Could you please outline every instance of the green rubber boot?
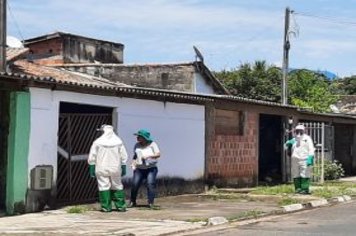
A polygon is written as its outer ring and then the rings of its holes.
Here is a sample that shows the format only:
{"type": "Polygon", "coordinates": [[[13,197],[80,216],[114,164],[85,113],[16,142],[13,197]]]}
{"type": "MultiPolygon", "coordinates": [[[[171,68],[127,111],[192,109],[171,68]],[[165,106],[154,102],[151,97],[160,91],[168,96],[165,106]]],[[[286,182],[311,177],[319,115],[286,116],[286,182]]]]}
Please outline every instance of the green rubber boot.
{"type": "Polygon", "coordinates": [[[113,190],[112,193],[112,199],[114,203],[117,210],[123,212],[127,211],[126,210],[126,207],[125,194],[124,190],[113,190]]]}
{"type": "Polygon", "coordinates": [[[309,188],[310,184],[310,178],[301,178],[301,191],[302,189],[301,193],[304,194],[310,194],[309,188]]]}
{"type": "Polygon", "coordinates": [[[302,178],[300,177],[296,177],[298,178],[294,178],[293,181],[294,181],[295,193],[300,193],[302,191],[301,180],[302,178]]]}
{"type": "Polygon", "coordinates": [[[111,197],[110,190],[107,190],[103,191],[99,191],[99,199],[101,206],[101,211],[106,212],[111,212],[112,210],[111,197]]]}

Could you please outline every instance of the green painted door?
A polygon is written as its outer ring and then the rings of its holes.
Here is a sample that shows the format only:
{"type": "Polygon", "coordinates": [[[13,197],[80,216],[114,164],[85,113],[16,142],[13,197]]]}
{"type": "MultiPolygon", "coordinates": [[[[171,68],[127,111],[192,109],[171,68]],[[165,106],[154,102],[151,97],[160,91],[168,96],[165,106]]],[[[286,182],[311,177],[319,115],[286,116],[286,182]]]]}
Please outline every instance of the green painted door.
{"type": "Polygon", "coordinates": [[[28,183],[28,155],[29,145],[30,123],[30,96],[29,92],[11,92],[9,98],[9,119],[7,141],[6,175],[6,211],[8,214],[25,213],[25,208],[26,194],[28,183]]]}

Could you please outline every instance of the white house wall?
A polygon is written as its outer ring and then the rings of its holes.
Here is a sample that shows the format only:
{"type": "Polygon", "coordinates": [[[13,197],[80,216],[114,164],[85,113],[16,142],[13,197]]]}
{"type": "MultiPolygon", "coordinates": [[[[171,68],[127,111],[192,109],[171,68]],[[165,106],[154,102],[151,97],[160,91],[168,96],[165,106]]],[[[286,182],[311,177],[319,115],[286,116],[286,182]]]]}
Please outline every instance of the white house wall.
{"type": "Polygon", "coordinates": [[[195,92],[199,94],[216,94],[213,89],[212,85],[208,84],[207,82],[200,73],[195,73],[195,92]]]}
{"type": "MultiPolygon", "coordinates": [[[[201,177],[204,171],[205,130],[204,111],[204,106],[166,102],[127,98],[121,98],[105,96],[101,96],[61,91],[52,91],[48,89],[31,88],[31,125],[29,159],[29,170],[38,165],[52,165],[54,169],[54,175],[56,179],[57,163],[57,146],[58,138],[57,136],[58,128],[59,106],[60,102],[68,102],[109,107],[112,107],[117,113],[117,124],[113,124],[118,128],[118,134],[123,140],[128,150],[131,159],[132,157],[133,147],[136,140],[134,134],[138,129],[145,128],[151,131],[153,137],[160,147],[162,153],[162,157],[159,163],[159,176],[167,176],[182,177],[186,179],[201,177]]],[[[130,170],[128,176],[132,175],[130,170]]]]}
{"type": "Polygon", "coordinates": [[[161,151],[161,159],[159,165],[159,175],[164,176],[177,176],[187,178],[193,178],[202,177],[204,170],[205,129],[204,110],[203,106],[152,101],[146,101],[135,99],[124,98],[120,101],[119,116],[119,133],[127,145],[131,156],[136,139],[133,133],[139,129],[144,128],[150,131],[153,138],[159,146],[161,151]]]}

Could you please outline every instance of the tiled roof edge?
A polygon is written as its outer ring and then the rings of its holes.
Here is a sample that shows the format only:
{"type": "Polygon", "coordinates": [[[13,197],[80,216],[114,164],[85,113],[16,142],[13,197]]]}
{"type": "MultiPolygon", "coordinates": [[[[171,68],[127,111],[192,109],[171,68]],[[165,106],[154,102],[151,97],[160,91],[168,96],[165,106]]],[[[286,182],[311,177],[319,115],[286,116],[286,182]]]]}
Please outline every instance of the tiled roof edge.
{"type": "Polygon", "coordinates": [[[290,105],[283,105],[278,103],[266,101],[252,99],[227,95],[196,94],[176,91],[168,90],[157,89],[120,86],[106,86],[85,84],[83,83],[58,81],[51,77],[40,77],[23,74],[13,73],[8,73],[0,72],[0,76],[16,78],[21,80],[25,80],[43,83],[47,83],[51,84],[66,85],[86,88],[90,88],[110,91],[114,91],[133,94],[147,95],[156,96],[160,96],[181,99],[186,99],[204,101],[226,100],[233,101],[237,101],[245,103],[255,104],[286,108],[293,109],[298,109],[298,107],[290,105]]]}

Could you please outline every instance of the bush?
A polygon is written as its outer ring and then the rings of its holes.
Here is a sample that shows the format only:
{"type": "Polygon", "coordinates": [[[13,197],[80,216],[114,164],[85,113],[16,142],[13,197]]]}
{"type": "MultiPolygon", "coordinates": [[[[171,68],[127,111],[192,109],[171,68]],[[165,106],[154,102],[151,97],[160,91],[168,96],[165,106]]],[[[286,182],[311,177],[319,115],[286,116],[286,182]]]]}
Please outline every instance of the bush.
{"type": "Polygon", "coordinates": [[[344,176],[345,172],[342,166],[342,164],[335,160],[333,161],[326,160],[324,163],[324,179],[327,180],[335,180],[340,178],[344,176]]]}

